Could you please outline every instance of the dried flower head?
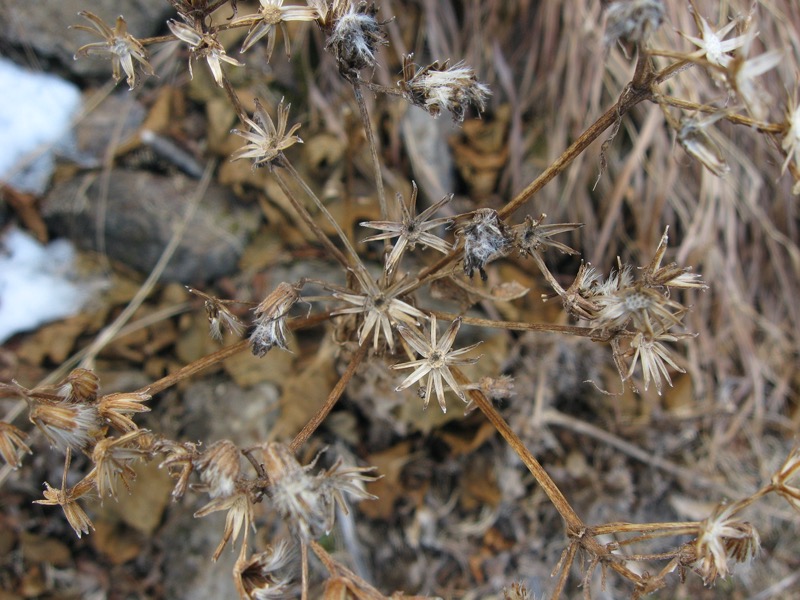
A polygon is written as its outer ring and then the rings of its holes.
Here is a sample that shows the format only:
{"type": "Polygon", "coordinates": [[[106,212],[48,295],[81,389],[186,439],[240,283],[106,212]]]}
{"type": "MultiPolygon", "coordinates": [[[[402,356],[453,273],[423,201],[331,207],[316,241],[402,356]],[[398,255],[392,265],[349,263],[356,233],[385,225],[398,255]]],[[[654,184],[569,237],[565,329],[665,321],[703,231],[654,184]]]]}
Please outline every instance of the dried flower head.
{"type": "Polygon", "coordinates": [[[702,280],[700,274],[692,273],[690,268],[679,267],[675,262],[663,266],[661,265],[668,246],[668,238],[669,227],[667,226],[661,238],[653,258],[649,264],[644,268],[641,278],[646,286],[654,288],[678,288],[687,289],[692,288],[704,290],[708,287],[702,280]]]}
{"type": "Polygon", "coordinates": [[[779,470],[772,477],[771,483],[776,492],[786,499],[794,509],[800,511],[800,482],[795,482],[791,483],[793,479],[797,478],[800,473],[800,446],[795,446],[790,453],[779,470]]]}
{"type": "Polygon", "coordinates": [[[696,542],[696,551],[698,559],[693,568],[702,576],[706,586],[712,583],[719,577],[727,577],[730,573],[729,559],[735,562],[749,562],[758,552],[760,548],[760,538],[755,528],[747,522],[736,520],[733,517],[740,508],[737,504],[718,506],[712,515],[701,524],[701,531],[696,542]]]}
{"type": "Polygon", "coordinates": [[[473,69],[460,62],[451,67],[446,60],[441,66],[438,61],[417,70],[413,60],[413,53],[403,57],[403,79],[398,83],[409,102],[425,110],[434,117],[438,117],[442,110],[450,111],[454,121],[463,122],[467,106],[474,105],[480,113],[484,111],[487,98],[491,93],[487,86],[478,82],[473,69]]]}
{"type": "Polygon", "coordinates": [[[428,406],[432,389],[436,391],[437,399],[442,411],[446,413],[446,404],[444,396],[443,380],[462,401],[466,402],[466,396],[452,374],[449,367],[474,364],[479,358],[457,358],[478,346],[481,342],[456,350],[451,350],[461,323],[460,317],[453,321],[441,339],[437,339],[437,324],[435,314],[431,318],[431,327],[430,340],[426,339],[415,329],[400,325],[398,329],[405,340],[423,358],[416,360],[394,365],[392,369],[415,369],[395,390],[400,391],[407,388],[424,377],[428,377],[424,393],[424,409],[428,406]]]}
{"type": "Polygon", "coordinates": [[[698,161],[716,176],[721,177],[727,173],[730,169],[719,147],[713,140],[707,131],[713,123],[725,116],[724,112],[720,112],[708,118],[701,120],[690,118],[681,119],[681,124],[677,134],[678,141],[687,153],[698,161]]]}
{"type": "Polygon", "coordinates": [[[606,24],[605,41],[606,45],[610,45],[620,39],[635,43],[643,42],[650,34],[658,28],[664,19],[665,11],[662,0],[620,0],[610,4],[606,10],[606,24]]]}
{"type": "Polygon", "coordinates": [[[49,441],[52,446],[62,451],[69,449],[78,451],[89,448],[102,435],[101,422],[96,404],[80,404],[63,401],[53,402],[39,400],[34,402],[31,406],[29,417],[32,423],[38,427],[49,441]]]}
{"type": "Polygon", "coordinates": [[[237,561],[234,570],[235,583],[241,598],[261,600],[284,598],[288,597],[291,579],[286,575],[281,573],[288,565],[291,559],[291,553],[288,545],[285,541],[281,541],[273,547],[269,547],[266,551],[256,554],[245,560],[237,561]]]}
{"type": "Polygon", "coordinates": [[[376,18],[378,10],[374,4],[361,0],[333,0],[331,7],[321,17],[323,25],[328,36],[325,47],[335,57],[341,74],[348,79],[356,80],[361,69],[375,66],[377,47],[385,42],[383,28],[376,18]]]}
{"type": "Polygon", "coordinates": [[[530,600],[531,597],[524,583],[520,582],[514,582],[510,588],[503,588],[503,600],[530,600]]]}
{"type": "Polygon", "coordinates": [[[633,271],[629,265],[622,265],[618,258],[618,264],[616,269],[613,269],[607,278],[594,278],[593,282],[588,291],[589,297],[608,296],[616,293],[632,286],[634,282],[633,271]]]}
{"type": "Polygon", "coordinates": [[[138,429],[136,425],[130,417],[131,415],[151,411],[142,403],[151,400],[151,395],[141,392],[124,392],[120,393],[110,394],[101,397],[98,403],[98,412],[101,419],[119,432],[124,433],[138,429]]]}
{"type": "Polygon", "coordinates": [[[158,468],[166,467],[171,477],[178,480],[172,492],[173,501],[180,499],[185,493],[188,486],[189,478],[194,469],[194,464],[201,454],[197,450],[197,445],[190,442],[179,443],[171,440],[161,439],[154,444],[154,452],[167,455],[158,468]]]}
{"type": "Polygon", "coordinates": [[[147,434],[146,430],[139,429],[128,433],[117,438],[104,438],[95,445],[92,455],[92,460],[95,465],[97,491],[101,499],[107,496],[116,497],[116,484],[118,480],[122,482],[128,492],[130,492],[130,485],[136,474],[131,465],[146,456],[147,452],[141,448],[138,442],[141,437],[147,434]]]}
{"type": "Polygon", "coordinates": [[[246,158],[254,159],[253,168],[266,165],[270,165],[288,148],[297,143],[302,143],[301,139],[293,134],[300,128],[300,124],[295,124],[287,132],[288,116],[290,104],[279,103],[277,110],[277,127],[258,99],[256,98],[254,118],[246,120],[246,124],[250,127],[250,131],[244,131],[234,128],[231,133],[245,138],[249,143],[232,154],[231,160],[246,158]]]}
{"type": "Polygon", "coordinates": [[[344,494],[345,492],[356,498],[364,500],[369,499],[373,500],[378,498],[365,490],[364,483],[375,481],[381,477],[373,475],[375,467],[351,467],[343,465],[343,460],[340,456],[333,465],[318,476],[322,479],[323,483],[322,487],[333,499],[345,515],[350,514],[344,494]]]}
{"type": "Polygon", "coordinates": [[[287,57],[290,52],[289,40],[285,25],[289,21],[313,21],[319,17],[315,8],[306,6],[283,6],[283,0],[260,0],[260,9],[256,16],[250,15],[234,20],[231,26],[236,26],[248,23],[253,23],[243,43],[241,53],[245,52],[265,36],[267,37],[266,59],[268,63],[274,50],[276,38],[275,30],[276,26],[280,26],[286,45],[287,57]]]}
{"type": "Polygon", "coordinates": [[[336,502],[345,510],[343,491],[364,499],[374,499],[375,497],[365,492],[360,482],[374,481],[376,477],[365,474],[373,468],[355,468],[343,467],[340,460],[329,470],[316,475],[310,473],[320,455],[308,465],[301,466],[288,446],[274,441],[263,446],[263,463],[271,485],[268,492],[276,508],[300,537],[305,540],[330,532],[334,523],[336,502]]]}
{"type": "Polygon", "coordinates": [[[236,66],[244,66],[241,62],[227,55],[223,46],[218,42],[214,33],[199,30],[190,24],[183,23],[173,20],[168,20],[167,25],[176,37],[190,46],[191,55],[189,62],[189,69],[190,77],[193,77],[192,60],[206,59],[215,81],[219,86],[223,88],[223,74],[221,66],[221,61],[236,66]]]}
{"type": "Polygon", "coordinates": [[[354,306],[336,310],[332,315],[353,314],[365,314],[364,319],[359,329],[359,344],[363,344],[373,333],[373,349],[378,350],[379,336],[382,331],[386,342],[391,350],[394,346],[394,339],[392,328],[399,323],[418,325],[418,320],[427,318],[423,312],[401,299],[409,285],[408,281],[401,279],[390,285],[386,286],[386,277],[381,277],[380,286],[365,272],[357,269],[356,276],[362,288],[362,293],[335,291],[333,296],[354,306]]]}
{"type": "Polygon", "coordinates": [[[569,255],[578,255],[579,252],[560,242],[551,239],[553,236],[583,227],[583,223],[562,223],[546,225],[542,224],[546,218],[547,214],[541,214],[537,220],[527,215],[523,223],[512,228],[513,243],[521,255],[541,255],[549,246],[569,255]]]}
{"type": "Polygon", "coordinates": [[[87,11],[82,11],[77,14],[83,17],[91,23],[91,27],[83,25],[72,26],[73,29],[86,31],[101,37],[104,41],[91,43],[81,46],[74,55],[74,59],[95,55],[110,57],[112,64],[112,73],[115,81],[119,81],[124,70],[129,88],[133,90],[136,80],[136,71],[134,61],[137,61],[147,75],[153,75],[154,71],[148,60],[147,52],[140,42],[128,33],[127,24],[121,15],[117,19],[113,30],[96,15],[87,11]]]}
{"type": "Polygon", "coordinates": [[[287,339],[288,329],[286,324],[289,312],[300,298],[298,287],[282,281],[255,309],[255,328],[250,337],[251,350],[255,356],[262,357],[274,346],[287,350],[287,339]]]}
{"type": "Polygon", "coordinates": [[[241,337],[245,329],[243,323],[226,306],[233,301],[226,301],[210,295],[186,285],[186,289],[191,293],[198,296],[204,300],[204,305],[209,323],[210,334],[213,339],[217,341],[221,341],[223,328],[226,329],[236,336],[241,337]]]}
{"type": "Polygon", "coordinates": [[[51,487],[49,483],[45,482],[44,500],[37,500],[33,503],[44,505],[61,505],[68,522],[79,538],[84,534],[88,534],[90,529],[94,530],[93,523],[77,501],[91,492],[94,486],[92,478],[86,478],[71,488],[66,487],[66,477],[68,466],[68,461],[64,471],[61,489],[51,487]]]}
{"type": "Polygon", "coordinates": [[[194,518],[201,518],[218,511],[227,511],[226,520],[223,536],[212,557],[213,562],[218,559],[226,544],[230,541],[235,544],[241,531],[244,530],[243,549],[247,544],[248,530],[251,526],[255,532],[253,509],[252,504],[247,493],[242,491],[229,496],[216,498],[194,513],[194,518]]]}
{"type": "Polygon", "coordinates": [[[240,460],[241,456],[238,447],[229,440],[220,440],[209,446],[207,450],[193,461],[194,469],[198,472],[208,494],[213,498],[229,496],[234,493],[236,485],[241,469],[240,460]]]}
{"type": "Polygon", "coordinates": [[[332,513],[325,500],[320,479],[309,473],[314,466],[318,457],[309,465],[301,466],[288,446],[274,441],[263,446],[263,464],[270,481],[269,494],[276,508],[298,534],[305,540],[329,532],[333,524],[332,513]]]}
{"type": "Polygon", "coordinates": [[[18,469],[21,465],[19,457],[20,452],[31,454],[31,449],[23,442],[26,435],[23,431],[11,424],[4,421],[0,421],[0,454],[6,463],[14,469],[18,469]]]}
{"type": "Polygon", "coordinates": [[[629,369],[624,378],[626,380],[631,378],[636,368],[637,363],[641,363],[642,376],[644,383],[644,391],[648,389],[651,379],[654,383],[659,396],[662,392],[662,378],[672,387],[672,382],[668,370],[668,366],[681,373],[686,371],[676,364],[664,342],[674,342],[678,340],[677,336],[666,334],[652,335],[638,331],[629,344],[634,354],[629,369]]]}
{"type": "Polygon", "coordinates": [[[676,325],[680,324],[680,318],[686,310],[682,305],[640,282],[631,286],[623,288],[611,294],[598,296],[593,300],[601,308],[596,317],[596,328],[608,331],[622,329],[631,322],[634,329],[652,335],[663,332],[676,325]]]}
{"type": "Polygon", "coordinates": [[[578,271],[572,284],[564,292],[562,299],[563,304],[566,311],[577,318],[590,320],[595,317],[600,308],[590,299],[597,294],[596,286],[600,280],[600,274],[591,264],[582,261],[578,271]]]}
{"type": "Polygon", "coordinates": [[[475,211],[472,219],[457,232],[458,236],[464,239],[464,270],[470,278],[476,269],[479,271],[481,278],[485,281],[487,277],[484,267],[488,263],[507,254],[512,245],[511,235],[504,223],[500,220],[496,211],[488,208],[483,208],[475,211]]]}
{"type": "Polygon", "coordinates": [[[64,380],[59,384],[57,394],[63,398],[68,402],[83,403],[91,403],[96,400],[99,387],[99,379],[93,371],[82,368],[76,368],[71,371],[64,380]]]}
{"type": "Polygon", "coordinates": [[[402,214],[400,222],[390,221],[376,221],[360,222],[361,226],[384,231],[385,232],[365,238],[364,242],[383,240],[398,237],[397,241],[386,259],[385,268],[388,273],[392,273],[397,266],[404,252],[408,249],[413,250],[417,244],[434,249],[445,254],[450,250],[450,246],[443,240],[429,231],[452,222],[449,218],[443,217],[431,219],[434,214],[452,199],[452,194],[443,198],[417,215],[415,209],[418,189],[415,182],[412,182],[412,193],[407,206],[400,193],[395,198],[402,214]]]}
{"type": "Polygon", "coordinates": [[[747,35],[743,34],[727,40],[724,39],[740,21],[736,18],[715,32],[706,19],[694,11],[692,11],[701,34],[699,38],[678,32],[699,49],[688,56],[694,59],[706,59],[711,65],[726,68],[733,58],[728,53],[742,47],[747,41],[747,35]]]}

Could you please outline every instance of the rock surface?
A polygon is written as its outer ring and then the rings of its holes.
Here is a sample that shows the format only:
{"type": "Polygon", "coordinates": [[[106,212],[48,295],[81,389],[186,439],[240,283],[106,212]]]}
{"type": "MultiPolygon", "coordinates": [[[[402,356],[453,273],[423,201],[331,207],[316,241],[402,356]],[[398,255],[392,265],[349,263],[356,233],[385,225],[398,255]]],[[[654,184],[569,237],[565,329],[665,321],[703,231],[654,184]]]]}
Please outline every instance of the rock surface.
{"type": "MultiPolygon", "coordinates": [[[[81,248],[100,252],[145,274],[152,270],[185,214],[187,204],[196,192],[199,183],[182,176],[160,176],[148,172],[113,169],[110,174],[107,193],[102,193],[102,175],[97,172],[56,185],[46,197],[43,212],[49,227],[59,234],[70,238],[81,248]]],[[[194,284],[236,272],[238,259],[249,236],[259,226],[258,210],[239,205],[229,189],[212,183],[201,200],[172,259],[162,275],[162,280],[194,284]]]]}

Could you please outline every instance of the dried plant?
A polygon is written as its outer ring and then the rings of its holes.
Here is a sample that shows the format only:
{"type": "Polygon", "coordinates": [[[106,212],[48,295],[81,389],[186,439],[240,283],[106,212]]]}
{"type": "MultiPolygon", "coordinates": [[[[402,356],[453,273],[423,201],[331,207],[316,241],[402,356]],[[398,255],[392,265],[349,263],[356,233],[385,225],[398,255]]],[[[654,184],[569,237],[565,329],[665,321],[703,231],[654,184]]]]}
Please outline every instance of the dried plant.
{"type": "MultiPolygon", "coordinates": [[[[209,496],[193,517],[226,512],[222,538],[211,557],[216,561],[228,544],[239,548],[233,575],[240,598],[309,597],[316,590],[326,598],[383,598],[383,594],[317,543],[350,513],[344,498],[375,501],[382,473],[370,466],[347,466],[341,457],[319,469],[305,446],[343,395],[369,395],[373,403],[398,402],[416,382],[425,409],[434,393],[444,414],[450,391],[466,404],[467,413],[477,407],[531,474],[563,528],[563,551],[555,569],[551,598],[567,595],[573,574],[589,596],[595,571],[609,574],[635,598],[681,584],[689,571],[705,586],[732,575],[734,564],[759,560],[761,522],[743,520],[740,513],[778,495],[799,508],[797,447],[762,487],[726,504],[718,485],[709,485],[710,508],[691,521],[591,524],[568,499],[570,482],[556,481],[533,455],[545,447],[563,449],[545,425],[567,425],[673,474],[688,472],[607,432],[547,407],[560,390],[569,389],[570,369],[591,371],[590,380],[616,402],[632,389],[651,412],[655,396],[668,396],[677,379],[701,389],[711,381],[723,396],[733,377],[714,362],[719,356],[696,357],[711,326],[693,315],[693,301],[708,318],[710,302],[744,302],[702,278],[684,263],[699,255],[695,247],[669,248],[670,222],[674,237],[700,235],[685,205],[662,215],[632,201],[626,205],[647,243],[619,258],[609,274],[575,256],[589,251],[581,241],[583,223],[564,209],[547,225],[542,206],[529,207],[550,181],[564,181],[594,141],[610,130],[597,159],[601,174],[618,169],[607,157],[617,135],[630,137],[634,171],[640,139],[657,134],[633,118],[639,105],[650,106],[664,129],[700,167],[691,173],[705,182],[742,175],[741,160],[721,131],[766,139],[778,159],[771,175],[789,169],[795,193],[800,189],[800,108],[791,99],[780,116],[760,84],[765,77],[785,77],[788,52],[757,39],[758,20],[770,16],[753,8],[713,26],[696,2],[677,4],[659,0],[630,0],[607,4],[604,32],[595,32],[597,57],[623,78],[607,111],[556,151],[540,174],[517,193],[502,196],[501,204],[474,203],[458,214],[440,212],[462,210],[451,194],[423,208],[414,182],[407,202],[399,192],[395,208],[386,202],[383,130],[374,130],[375,104],[408,103],[436,117],[445,110],[460,124],[470,112],[499,114],[499,100],[479,78],[482,70],[441,57],[420,68],[403,48],[387,64],[402,64],[398,86],[380,85],[383,46],[390,53],[401,38],[373,3],[359,0],[311,0],[305,5],[261,0],[255,13],[241,15],[236,2],[171,0],[178,17],[166,22],[170,35],[142,40],[131,35],[122,16],[112,29],[90,11],[80,13],[92,26],[75,25],[103,39],[80,47],[74,57],[99,56],[110,59],[116,82],[124,75],[131,90],[139,72],[154,75],[146,47],[177,40],[189,45],[188,73],[202,59],[241,124],[230,132],[246,142],[228,158],[252,160],[286,197],[285,207],[313,235],[337,269],[325,278],[282,282],[255,307],[249,323],[231,307],[237,302],[189,287],[204,303],[212,337],[221,343],[224,329],[242,339],[135,391],[107,394],[93,370],[73,368],[58,385],[26,388],[14,382],[0,384],[2,395],[20,399],[28,408],[29,420],[55,450],[65,455],[61,488],[47,486],[38,504],[60,506],[78,538],[94,528],[84,508],[91,496],[118,498],[123,488],[136,495],[136,466],[156,460],[173,478],[175,501],[189,493],[209,496]],[[273,347],[287,349],[291,330],[330,323],[323,333],[341,360],[337,384],[291,442],[282,431],[246,449],[233,440],[185,441],[147,429],[137,423],[154,397],[201,371],[247,349],[266,362],[273,347]],[[242,53],[262,46],[269,61],[279,26],[289,51],[290,37],[308,31],[285,26],[290,22],[315,22],[319,46],[352,93],[363,133],[350,134],[355,155],[362,140],[367,150],[352,163],[373,176],[376,216],[359,224],[379,232],[362,241],[384,243],[380,262],[365,245],[354,245],[343,217],[316,193],[320,186],[293,164],[300,124],[289,125],[289,104],[243,95],[221,64],[246,67],[228,54],[219,33],[238,29],[242,53]],[[543,375],[529,386],[516,385],[502,370],[503,357],[493,361],[464,356],[483,342],[459,343],[464,324],[482,333],[494,329],[585,341],[604,349],[620,380],[596,381],[594,355],[568,354],[566,341],[550,354],[530,352],[543,373],[552,354],[563,354],[556,378],[543,375]],[[507,274],[520,265],[534,273],[529,280],[560,302],[561,316],[546,323],[507,320],[531,294],[507,274]],[[86,474],[72,487],[67,482],[71,459],[83,454],[86,474]],[[324,585],[312,583],[309,549],[326,569],[324,585]],[[682,20],[675,36],[658,31],[670,14],[682,20]],[[502,412],[504,403],[525,416],[510,423],[502,412]],[[459,304],[454,314],[443,312],[439,303],[459,304]],[[217,17],[223,8],[235,13],[222,24],[217,17]],[[630,255],[653,255],[640,266],[630,255]],[[451,323],[441,336],[436,319],[451,323]],[[364,88],[376,95],[373,105],[364,98],[364,88]],[[394,371],[411,369],[402,380],[394,371]]],[[[458,556],[459,541],[438,539],[435,511],[426,506],[407,533],[410,544],[458,556]]],[[[29,432],[0,421],[0,455],[15,470],[22,465],[22,455],[38,449],[29,432]]],[[[770,223],[764,236],[770,248],[787,247],[792,260],[774,267],[782,286],[797,276],[797,241],[770,223]]],[[[607,259],[622,211],[618,205],[606,225],[592,228],[600,259],[607,259]]],[[[763,367],[753,351],[748,368],[768,374],[772,394],[797,400],[788,377],[763,367]]],[[[496,79],[504,98],[514,91],[500,45],[493,50],[496,79]]],[[[494,592],[508,598],[531,598],[527,586],[508,577],[494,592]]],[[[499,529],[486,528],[487,552],[505,544],[499,529]]],[[[628,182],[606,191],[623,202],[628,182]]],[[[562,142],[558,122],[548,143],[562,142]]],[[[494,523],[503,509],[486,504],[494,523]]],[[[713,435],[727,440],[735,434],[718,428],[713,435]]],[[[521,111],[510,133],[520,135],[521,111]]],[[[784,81],[784,89],[797,89],[798,81],[784,81]]]]}

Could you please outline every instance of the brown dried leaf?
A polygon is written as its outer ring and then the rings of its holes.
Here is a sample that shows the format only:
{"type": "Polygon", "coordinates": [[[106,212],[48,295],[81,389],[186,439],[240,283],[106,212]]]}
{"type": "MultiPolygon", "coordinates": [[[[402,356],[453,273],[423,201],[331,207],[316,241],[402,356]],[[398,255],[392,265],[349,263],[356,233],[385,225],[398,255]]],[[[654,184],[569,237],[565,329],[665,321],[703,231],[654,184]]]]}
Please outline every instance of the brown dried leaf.
{"type": "Polygon", "coordinates": [[[57,567],[67,567],[72,561],[71,550],[62,542],[53,538],[45,537],[25,532],[20,533],[20,545],[23,557],[26,563],[47,563],[57,567]]]}
{"type": "Polygon", "coordinates": [[[90,314],[80,314],[75,316],[43,326],[23,341],[17,351],[17,355],[20,360],[31,365],[39,365],[46,359],[56,364],[62,364],[69,357],[75,347],[77,338],[88,329],[94,317],[90,314]]]}

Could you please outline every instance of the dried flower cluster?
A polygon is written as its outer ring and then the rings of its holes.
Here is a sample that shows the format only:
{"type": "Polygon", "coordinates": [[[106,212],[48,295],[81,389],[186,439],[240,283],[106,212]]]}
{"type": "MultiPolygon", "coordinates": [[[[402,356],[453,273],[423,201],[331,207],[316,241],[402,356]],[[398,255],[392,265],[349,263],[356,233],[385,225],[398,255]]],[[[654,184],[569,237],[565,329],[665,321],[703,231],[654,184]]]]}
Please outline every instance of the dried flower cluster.
{"type": "Polygon", "coordinates": [[[487,86],[478,82],[473,70],[460,62],[451,67],[446,60],[441,66],[438,61],[417,70],[412,61],[413,55],[403,56],[403,78],[399,83],[409,102],[425,110],[434,117],[438,117],[442,110],[450,111],[454,121],[460,122],[464,120],[466,108],[471,104],[479,111],[483,113],[490,91],[487,86]]]}
{"type": "Polygon", "coordinates": [[[680,326],[687,309],[670,295],[670,289],[707,289],[699,275],[674,263],[662,266],[662,262],[667,249],[668,236],[665,230],[653,258],[635,280],[631,266],[621,266],[604,279],[589,265],[583,265],[570,289],[563,292],[562,297],[566,309],[578,318],[588,319],[598,333],[611,336],[619,371],[623,382],[632,379],[637,365],[641,365],[644,390],[648,389],[652,380],[658,393],[662,394],[664,381],[671,385],[670,368],[680,372],[685,372],[676,362],[665,343],[677,341],[688,336],[685,332],[673,333],[673,329],[680,326]],[[622,350],[623,340],[627,340],[628,350],[622,350]],[[625,366],[624,359],[630,359],[630,366],[625,366]]]}
{"type": "MultiPolygon", "coordinates": [[[[168,39],[188,45],[188,72],[191,78],[194,61],[203,60],[240,121],[231,132],[246,142],[229,158],[251,160],[254,168],[266,166],[302,222],[341,267],[340,277],[281,283],[255,307],[249,320],[228,300],[189,287],[204,303],[212,338],[222,342],[224,330],[249,339],[236,345],[262,358],[274,347],[287,349],[292,310],[299,301],[307,304],[317,323],[327,322],[341,353],[352,360],[326,402],[291,443],[264,440],[246,449],[227,439],[208,442],[174,440],[139,427],[135,419],[147,410],[153,388],[104,395],[95,372],[78,367],[57,385],[28,389],[14,383],[0,384],[0,391],[27,402],[29,419],[51,446],[65,455],[60,489],[47,483],[39,504],[59,506],[79,538],[94,528],[82,505],[96,495],[101,501],[134,491],[138,464],[157,460],[174,480],[173,500],[191,492],[208,496],[194,515],[198,519],[219,511],[226,514],[221,540],[212,556],[215,561],[227,545],[240,545],[233,576],[242,599],[285,597],[298,593],[292,574],[298,544],[304,568],[311,547],[329,570],[328,597],[342,597],[366,586],[322,550],[315,540],[333,531],[337,508],[347,514],[346,495],[356,500],[375,499],[366,487],[379,478],[372,467],[348,467],[339,459],[326,469],[299,462],[298,451],[328,414],[355,372],[378,364],[398,395],[415,386],[426,409],[433,394],[444,413],[451,393],[466,403],[466,411],[479,407],[521,457],[566,522],[571,544],[558,567],[567,573],[578,550],[589,557],[590,568],[611,565],[641,591],[662,588],[664,576],[675,569],[696,571],[707,586],[731,574],[734,563],[748,563],[760,550],[757,528],[737,515],[757,497],[775,492],[800,509],[800,452],[795,448],[767,485],[749,499],[719,507],[705,521],[677,524],[694,539],[655,556],[619,553],[620,544],[600,544],[490,401],[518,396],[521,402],[533,401],[533,394],[499,372],[479,377],[470,370],[479,358],[469,355],[480,343],[456,343],[463,323],[515,330],[566,332],[609,345],[622,383],[662,394],[685,363],[673,346],[693,336],[683,328],[691,295],[707,288],[699,275],[674,262],[665,264],[669,228],[663,233],[650,263],[637,269],[620,261],[607,277],[584,261],[569,288],[551,269],[551,259],[578,256],[580,222],[546,223],[545,213],[514,214],[536,192],[525,191],[499,209],[473,205],[457,215],[452,193],[424,207],[414,182],[387,204],[379,148],[361,88],[423,109],[434,118],[446,111],[462,123],[470,106],[479,114],[490,110],[491,91],[463,61],[435,60],[420,68],[406,53],[397,87],[383,87],[369,79],[388,36],[377,5],[363,0],[310,0],[305,4],[284,5],[284,0],[260,0],[253,14],[240,14],[236,1],[170,0],[178,18],[166,22],[171,35],[149,40],[132,37],[122,16],[112,28],[90,12],[79,13],[90,24],[74,26],[101,39],[81,46],[74,57],[100,56],[111,60],[113,78],[134,87],[140,74],[154,75],[145,46],[168,39]],[[370,264],[285,153],[300,142],[298,122],[289,126],[289,103],[269,106],[253,94],[246,96],[229,80],[229,66],[244,67],[221,42],[220,32],[239,28],[242,54],[260,46],[270,61],[280,27],[289,55],[291,22],[316,22],[327,54],[321,57],[352,87],[374,173],[378,217],[360,224],[377,232],[361,241],[383,243],[383,261],[370,264]],[[500,321],[495,305],[485,311],[493,319],[476,318],[472,305],[521,298],[529,290],[505,292],[502,269],[488,271],[491,262],[532,260],[551,297],[557,296],[574,325],[500,321]],[[271,522],[284,522],[290,537],[259,544],[250,533],[271,522]],[[626,570],[625,561],[672,560],[658,576],[626,570]],[[444,313],[432,302],[452,300],[432,283],[440,280],[458,292],[459,313],[444,313]],[[92,467],[76,484],[67,485],[72,457],[83,453],[92,467]],[[221,25],[216,11],[226,5],[234,13],[221,25]],[[317,221],[326,220],[335,235],[325,232],[317,221]],[[441,335],[438,320],[450,323],[441,335]],[[325,294],[312,296],[307,285],[325,294]]],[[[615,122],[618,128],[634,90],[659,107],[682,148],[717,178],[731,171],[716,125],[726,120],[769,134],[800,194],[800,106],[789,100],[780,123],[770,123],[772,103],[762,90],[760,78],[775,69],[787,55],[775,49],[756,54],[755,10],[713,27],[692,1],[689,8],[697,31],[680,33],[684,51],[653,49],[651,36],[666,18],[662,0],[628,0],[609,3],[605,15],[607,52],[619,39],[636,47],[637,73],[603,127],[589,128],[572,147],[585,148],[615,122]],[[661,83],[689,68],[710,78],[726,97],[707,105],[669,96],[661,83]],[[655,71],[664,59],[674,71],[655,71]]],[[[16,470],[36,445],[21,427],[0,421],[0,456],[16,470]]],[[[546,175],[560,174],[580,152],[568,148],[546,175]]],[[[648,523],[638,541],[670,535],[671,528],[648,523]]],[[[528,598],[526,587],[518,583],[503,591],[506,598],[528,598]]],[[[606,531],[630,532],[632,524],[607,524],[606,531]]],[[[299,593],[308,598],[308,580],[303,572],[299,593]]],[[[172,374],[158,391],[182,379],[172,374]]],[[[404,186],[394,178],[392,193],[404,186]]]]}

